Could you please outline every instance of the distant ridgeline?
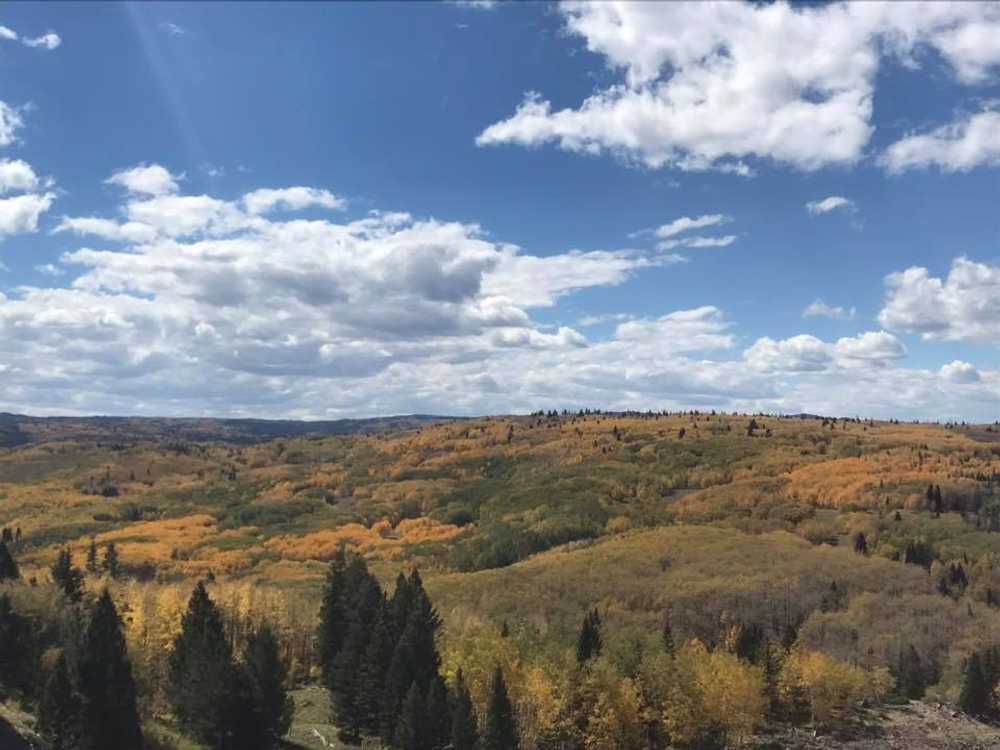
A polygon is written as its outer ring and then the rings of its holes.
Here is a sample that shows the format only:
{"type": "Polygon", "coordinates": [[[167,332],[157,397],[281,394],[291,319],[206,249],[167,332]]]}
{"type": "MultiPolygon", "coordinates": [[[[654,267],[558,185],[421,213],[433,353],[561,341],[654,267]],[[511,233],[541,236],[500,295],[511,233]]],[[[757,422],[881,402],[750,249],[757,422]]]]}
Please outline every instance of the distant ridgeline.
{"type": "Polygon", "coordinates": [[[282,438],[366,434],[371,434],[416,428],[458,420],[462,418],[430,415],[411,415],[319,421],[247,419],[112,417],[36,417],[0,412],[0,449],[39,442],[72,441],[97,441],[131,443],[143,441],[169,441],[224,442],[239,444],[249,444],[282,438]]]}

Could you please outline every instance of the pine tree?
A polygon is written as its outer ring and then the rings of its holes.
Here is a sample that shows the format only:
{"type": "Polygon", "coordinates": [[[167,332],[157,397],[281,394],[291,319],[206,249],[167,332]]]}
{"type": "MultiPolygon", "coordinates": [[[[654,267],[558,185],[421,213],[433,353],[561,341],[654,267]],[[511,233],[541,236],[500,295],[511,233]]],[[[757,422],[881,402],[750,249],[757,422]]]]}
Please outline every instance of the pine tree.
{"type": "Polygon", "coordinates": [[[29,620],[16,612],[7,593],[2,593],[0,597],[0,699],[3,699],[4,689],[28,691],[31,687],[36,667],[36,657],[37,649],[32,626],[29,620]]]}
{"type": "Polygon", "coordinates": [[[19,569],[17,564],[10,553],[8,548],[5,543],[0,542],[0,581],[11,580],[17,580],[19,577],[19,569]]]}
{"type": "Polygon", "coordinates": [[[72,564],[71,554],[68,548],[63,548],[60,552],[56,563],[51,569],[53,581],[60,587],[67,598],[74,603],[78,603],[83,597],[83,573],[72,564]]]}
{"type": "Polygon", "coordinates": [[[868,546],[866,537],[864,533],[859,531],[854,535],[854,549],[855,553],[866,556],[868,555],[868,546]]]}
{"type": "Polygon", "coordinates": [[[142,743],[135,688],[126,648],[121,619],[106,588],[93,608],[82,646],[79,668],[79,689],[83,700],[85,733],[88,739],[88,747],[97,750],[112,748],[119,750],[140,750],[142,743]]]}
{"type": "Polygon", "coordinates": [[[342,547],[331,562],[327,574],[320,613],[320,623],[317,635],[317,646],[320,666],[324,684],[329,688],[333,661],[339,652],[345,638],[347,629],[347,614],[343,604],[346,560],[342,547]]]}
{"type": "Polygon", "coordinates": [[[479,741],[477,717],[469,689],[464,680],[463,672],[459,668],[454,688],[453,706],[450,737],[452,750],[477,750],[479,741]]]}
{"type": "Polygon", "coordinates": [[[988,713],[990,706],[990,686],[979,652],[973,652],[971,656],[967,659],[963,673],[963,679],[959,701],[960,706],[965,713],[975,716],[984,716],[988,713]]]}
{"type": "Polygon", "coordinates": [[[98,565],[96,538],[92,537],[87,553],[86,564],[86,571],[92,575],[97,573],[99,568],[98,565]]]}
{"type": "Polygon", "coordinates": [[[82,726],[83,706],[71,680],[65,655],[61,652],[44,686],[38,708],[38,732],[52,750],[78,750],[85,746],[82,726]]]}
{"type": "Polygon", "coordinates": [[[443,750],[449,745],[451,724],[451,713],[447,688],[442,677],[438,676],[431,681],[426,697],[424,706],[426,730],[425,734],[426,746],[429,750],[443,750]]]}
{"type": "Polygon", "coordinates": [[[106,546],[102,567],[106,574],[114,580],[120,576],[120,565],[116,548],[113,542],[109,542],[106,546]]]}
{"type": "Polygon", "coordinates": [[[602,647],[601,626],[600,616],[597,610],[593,609],[585,616],[577,642],[577,663],[582,664],[599,655],[602,647]]]}
{"type": "Polygon", "coordinates": [[[265,624],[248,637],[245,653],[245,668],[249,680],[256,714],[259,718],[259,733],[265,741],[265,747],[273,747],[288,731],[292,718],[293,702],[286,689],[287,669],[280,657],[278,641],[270,627],[265,624]]]}
{"type": "Polygon", "coordinates": [[[178,720],[191,736],[211,748],[231,748],[233,743],[234,700],[239,684],[239,675],[234,665],[231,648],[225,634],[221,614],[208,595],[203,583],[198,582],[182,620],[180,634],[175,638],[169,661],[169,675],[167,691],[178,720]]]}
{"type": "Polygon", "coordinates": [[[912,700],[917,700],[923,697],[926,687],[927,681],[919,654],[911,644],[906,648],[900,648],[898,659],[892,670],[896,679],[898,692],[905,697],[912,700]]]}
{"type": "Polygon", "coordinates": [[[418,683],[412,682],[403,701],[395,736],[395,746],[401,750],[428,750],[425,732],[424,703],[418,683]]]}
{"type": "Polygon", "coordinates": [[[491,686],[491,691],[484,724],[481,746],[481,750],[519,750],[519,744],[513,711],[500,665],[495,668],[491,686]]]}

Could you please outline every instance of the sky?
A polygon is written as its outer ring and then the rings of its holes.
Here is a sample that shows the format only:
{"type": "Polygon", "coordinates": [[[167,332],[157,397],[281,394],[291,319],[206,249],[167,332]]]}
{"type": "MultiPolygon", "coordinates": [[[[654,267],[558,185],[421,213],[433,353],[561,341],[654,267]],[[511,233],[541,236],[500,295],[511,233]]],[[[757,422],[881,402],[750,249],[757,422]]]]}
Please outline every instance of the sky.
{"type": "Polygon", "coordinates": [[[993,422],[1000,414],[1000,3],[493,2],[8,4],[0,5],[0,412],[333,419],[405,413],[484,414],[582,408],[752,411],[993,422]]]}

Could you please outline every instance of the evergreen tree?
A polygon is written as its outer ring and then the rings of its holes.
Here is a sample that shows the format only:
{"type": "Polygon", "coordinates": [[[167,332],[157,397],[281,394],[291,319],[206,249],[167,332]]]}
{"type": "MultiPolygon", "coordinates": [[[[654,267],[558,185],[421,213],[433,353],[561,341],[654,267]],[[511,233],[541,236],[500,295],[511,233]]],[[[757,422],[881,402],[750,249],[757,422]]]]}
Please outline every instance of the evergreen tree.
{"type": "Polygon", "coordinates": [[[286,689],[287,669],[280,657],[278,641],[270,627],[265,625],[249,636],[245,651],[245,667],[250,686],[255,712],[258,718],[259,732],[265,743],[264,747],[273,747],[288,731],[292,717],[293,703],[286,689]]]}
{"type": "Polygon", "coordinates": [[[112,747],[118,750],[140,750],[142,743],[135,688],[126,648],[121,619],[106,588],[94,606],[84,639],[79,666],[79,689],[83,700],[85,733],[88,740],[87,746],[93,750],[105,750],[112,747]]]}
{"type": "Polygon", "coordinates": [[[82,728],[83,706],[71,680],[65,655],[61,652],[44,686],[38,708],[38,732],[52,750],[80,750],[85,747],[82,728]]]}
{"type": "Polygon", "coordinates": [[[491,691],[484,724],[481,745],[481,750],[519,750],[519,744],[513,711],[500,665],[495,668],[491,686],[491,691]]]}
{"type": "Polygon", "coordinates": [[[56,564],[51,568],[52,580],[60,587],[67,598],[74,603],[78,603],[83,597],[83,573],[72,564],[71,554],[68,548],[63,548],[59,553],[56,564]]]}
{"type": "Polygon", "coordinates": [[[391,665],[395,645],[391,616],[388,605],[384,605],[378,610],[361,664],[359,678],[360,682],[359,691],[360,710],[362,717],[362,726],[367,733],[375,734],[379,733],[387,674],[391,665]]]}
{"type": "Polygon", "coordinates": [[[864,533],[859,531],[854,535],[854,549],[855,553],[866,556],[868,555],[868,548],[867,539],[864,533]]]}
{"type": "Polygon", "coordinates": [[[198,582],[181,622],[181,632],[174,640],[169,662],[167,691],[177,717],[188,733],[198,741],[214,749],[235,748],[234,741],[235,700],[241,687],[238,672],[234,666],[231,648],[225,634],[221,614],[208,595],[203,583],[198,582]]]}
{"type": "Polygon", "coordinates": [[[905,648],[901,647],[896,663],[893,667],[892,671],[897,683],[897,689],[900,695],[912,700],[917,700],[923,697],[926,688],[927,680],[919,654],[914,647],[911,645],[905,648]]]}
{"type": "Polygon", "coordinates": [[[959,701],[960,706],[965,713],[975,716],[984,716],[988,713],[991,704],[990,699],[991,686],[983,666],[982,660],[978,652],[973,652],[966,662],[963,673],[963,679],[959,701]]]}
{"type": "Polygon", "coordinates": [[[36,667],[36,646],[32,626],[28,619],[15,612],[7,592],[0,595],[0,699],[6,689],[28,691],[31,687],[36,667]]]}
{"type": "Polygon", "coordinates": [[[342,547],[332,560],[327,573],[320,613],[320,622],[317,638],[318,655],[324,684],[329,688],[333,662],[340,650],[347,633],[347,614],[343,604],[346,560],[342,547]]]}
{"type": "Polygon", "coordinates": [[[452,702],[453,706],[450,737],[452,750],[477,750],[479,741],[477,717],[469,689],[464,680],[464,676],[460,668],[456,676],[452,702]]]}
{"type": "Polygon", "coordinates": [[[443,750],[449,745],[451,724],[451,713],[447,688],[442,677],[438,676],[431,681],[424,705],[426,730],[425,734],[426,746],[429,750],[443,750]]]}
{"type": "Polygon", "coordinates": [[[675,654],[675,643],[669,617],[664,622],[663,628],[661,634],[661,641],[666,652],[672,656],[675,654]]]}
{"type": "Polygon", "coordinates": [[[96,538],[92,537],[87,553],[86,564],[86,569],[88,573],[95,574],[99,571],[98,562],[96,538]]]}
{"type": "Polygon", "coordinates": [[[356,616],[342,647],[333,661],[329,687],[331,694],[335,723],[339,726],[339,739],[348,744],[355,744],[359,741],[364,722],[363,703],[359,691],[361,662],[367,646],[366,634],[363,623],[356,616]]]}
{"type": "Polygon", "coordinates": [[[602,647],[601,624],[599,613],[596,608],[587,613],[582,624],[577,644],[577,663],[582,664],[599,655],[602,647]]]}
{"type": "Polygon", "coordinates": [[[428,750],[425,726],[424,703],[418,683],[412,682],[402,704],[402,709],[399,715],[397,728],[395,734],[395,746],[401,750],[428,750]]]}
{"type": "Polygon", "coordinates": [[[106,546],[102,567],[105,573],[114,580],[120,576],[120,565],[116,548],[113,542],[109,542],[106,546]]]}
{"type": "Polygon", "coordinates": [[[5,543],[0,542],[0,582],[7,580],[17,580],[19,577],[19,569],[17,564],[10,553],[8,548],[5,543]]]}

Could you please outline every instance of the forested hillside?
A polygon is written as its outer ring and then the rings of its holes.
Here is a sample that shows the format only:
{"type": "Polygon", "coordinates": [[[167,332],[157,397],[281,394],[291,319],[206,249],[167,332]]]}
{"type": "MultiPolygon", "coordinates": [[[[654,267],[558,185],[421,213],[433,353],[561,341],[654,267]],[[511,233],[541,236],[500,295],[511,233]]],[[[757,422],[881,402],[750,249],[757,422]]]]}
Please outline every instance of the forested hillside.
{"type": "MultiPolygon", "coordinates": [[[[879,733],[924,713],[890,713],[910,699],[955,706],[984,721],[999,716],[1000,649],[1000,427],[716,414],[613,414],[582,412],[487,418],[340,436],[312,435],[251,442],[133,433],[127,441],[60,432],[0,451],[0,578],[4,717],[25,739],[55,747],[89,747],[100,710],[123,716],[121,737],[140,725],[149,748],[271,747],[282,737],[300,747],[324,747],[326,742],[425,750],[479,741],[481,749],[806,746],[806,728],[831,741],[879,742],[879,733]],[[53,727],[70,721],[72,739],[53,727]],[[98,662],[111,673],[89,677],[98,662]]],[[[961,727],[976,741],[1000,742],[985,724],[961,727]]]]}

